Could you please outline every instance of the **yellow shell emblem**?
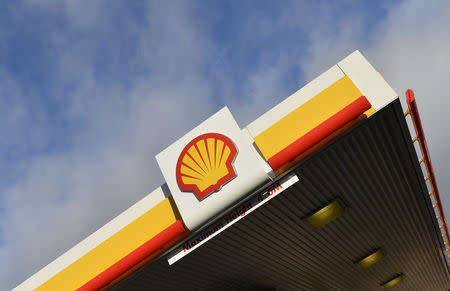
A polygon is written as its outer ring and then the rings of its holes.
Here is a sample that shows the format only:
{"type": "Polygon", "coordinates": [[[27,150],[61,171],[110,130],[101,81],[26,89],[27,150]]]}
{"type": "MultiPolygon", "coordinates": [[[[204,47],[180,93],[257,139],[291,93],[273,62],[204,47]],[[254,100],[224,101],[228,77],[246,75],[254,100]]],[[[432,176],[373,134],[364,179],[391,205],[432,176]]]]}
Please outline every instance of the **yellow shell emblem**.
{"type": "Polygon", "coordinates": [[[181,153],[178,160],[176,168],[176,176],[179,187],[183,191],[193,191],[199,200],[201,200],[213,192],[218,190],[226,183],[237,176],[232,165],[237,153],[237,149],[233,142],[227,137],[221,134],[215,133],[207,133],[197,137],[187,144],[181,153]]]}

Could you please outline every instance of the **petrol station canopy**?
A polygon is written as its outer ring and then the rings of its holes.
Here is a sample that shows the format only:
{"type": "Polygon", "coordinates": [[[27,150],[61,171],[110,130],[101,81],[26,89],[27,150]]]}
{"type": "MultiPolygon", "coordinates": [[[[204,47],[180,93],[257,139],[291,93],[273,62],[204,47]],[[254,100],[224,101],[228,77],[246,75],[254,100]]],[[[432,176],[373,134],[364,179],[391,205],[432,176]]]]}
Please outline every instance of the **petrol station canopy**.
{"type": "Polygon", "coordinates": [[[395,286],[396,290],[446,290],[450,287],[448,257],[448,231],[431,162],[413,91],[407,90],[407,110],[403,110],[398,95],[359,51],[355,51],[243,129],[238,126],[228,108],[223,108],[156,156],[166,183],[148,195],[18,286],[13,290],[379,290],[395,286]],[[408,117],[414,126],[408,127],[408,117]]]}

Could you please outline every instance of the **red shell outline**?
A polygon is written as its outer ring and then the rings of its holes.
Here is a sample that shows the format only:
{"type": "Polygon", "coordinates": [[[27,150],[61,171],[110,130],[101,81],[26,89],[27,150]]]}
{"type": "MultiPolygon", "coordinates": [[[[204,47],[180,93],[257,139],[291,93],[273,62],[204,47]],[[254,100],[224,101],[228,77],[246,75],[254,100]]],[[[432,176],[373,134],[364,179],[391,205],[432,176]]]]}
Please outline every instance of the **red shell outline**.
{"type": "Polygon", "coordinates": [[[210,194],[216,191],[220,190],[223,185],[237,176],[233,167],[233,162],[238,152],[236,147],[232,140],[226,136],[218,133],[207,133],[196,137],[187,144],[182,151],[179,156],[176,167],[176,177],[179,188],[183,191],[192,191],[200,201],[210,194]],[[223,177],[219,179],[217,183],[210,186],[201,192],[197,185],[193,184],[185,184],[182,180],[180,171],[182,162],[182,158],[190,147],[195,144],[202,139],[206,139],[209,138],[214,138],[222,140],[230,149],[231,152],[225,164],[229,173],[223,177]]]}

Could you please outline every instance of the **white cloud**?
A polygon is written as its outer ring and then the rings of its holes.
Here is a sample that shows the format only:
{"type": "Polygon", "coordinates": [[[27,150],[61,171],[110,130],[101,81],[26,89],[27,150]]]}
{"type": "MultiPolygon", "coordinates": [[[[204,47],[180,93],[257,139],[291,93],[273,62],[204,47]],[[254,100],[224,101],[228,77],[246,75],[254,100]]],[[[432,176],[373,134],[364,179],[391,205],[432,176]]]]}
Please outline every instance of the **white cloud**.
{"type": "MultiPolygon", "coordinates": [[[[74,135],[68,148],[56,153],[42,153],[30,157],[21,173],[19,182],[4,190],[5,205],[0,226],[4,232],[6,244],[2,246],[1,285],[13,287],[41,268],[162,183],[162,177],[154,159],[155,154],[216,110],[211,99],[211,92],[200,71],[211,48],[200,39],[183,10],[182,6],[148,7],[146,25],[136,36],[139,44],[139,55],[132,57],[138,71],[126,85],[120,79],[98,76],[94,58],[98,56],[83,44],[86,38],[74,39],[58,32],[48,38],[54,51],[54,61],[56,73],[55,83],[51,89],[56,98],[64,98],[65,108],[61,108],[70,125],[76,123],[77,127],[69,132],[74,135]],[[69,46],[71,40],[74,44],[69,46]]],[[[18,103],[8,115],[9,119],[15,118],[29,126],[33,124],[26,117],[34,109],[18,103]]],[[[72,36],[77,33],[70,30],[72,36]]],[[[70,16],[66,21],[73,21],[70,16]]],[[[19,93],[11,92],[16,97],[19,93]]]]}
{"type": "MultiPolygon", "coordinates": [[[[314,72],[311,77],[316,75],[317,68],[324,68],[334,63],[355,49],[359,49],[380,72],[399,95],[405,110],[406,106],[404,93],[409,88],[414,89],[430,152],[445,213],[450,217],[450,181],[446,178],[450,170],[450,156],[448,152],[450,137],[450,99],[448,95],[450,88],[449,78],[450,74],[450,40],[448,36],[450,32],[450,3],[446,1],[425,2],[421,1],[404,1],[386,8],[387,13],[384,19],[373,28],[373,34],[364,35],[364,31],[357,28],[363,26],[360,17],[347,16],[340,19],[333,19],[336,29],[332,26],[326,26],[322,29],[312,32],[310,55],[303,63],[304,72],[314,72]],[[330,38],[330,31],[335,31],[334,35],[330,38]]],[[[324,20],[329,19],[324,14],[324,20]]],[[[317,18],[322,19],[322,14],[317,18]]]]}

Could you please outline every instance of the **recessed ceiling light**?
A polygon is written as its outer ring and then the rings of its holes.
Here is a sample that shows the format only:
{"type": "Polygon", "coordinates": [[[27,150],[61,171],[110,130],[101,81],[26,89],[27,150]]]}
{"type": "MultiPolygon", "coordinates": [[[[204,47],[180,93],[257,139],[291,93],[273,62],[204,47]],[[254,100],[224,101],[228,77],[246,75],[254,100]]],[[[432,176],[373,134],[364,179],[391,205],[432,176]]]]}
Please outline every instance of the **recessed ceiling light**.
{"type": "Polygon", "coordinates": [[[383,287],[387,288],[392,287],[396,285],[402,281],[404,277],[404,275],[402,274],[398,274],[389,280],[381,284],[383,287]]]}
{"type": "Polygon", "coordinates": [[[335,200],[317,211],[306,218],[306,219],[310,224],[316,228],[320,228],[325,225],[334,220],[343,214],[344,210],[344,209],[341,205],[337,200],[335,200]]]}
{"type": "Polygon", "coordinates": [[[376,263],[381,260],[384,256],[383,252],[380,250],[375,250],[377,251],[373,251],[372,253],[365,257],[361,259],[357,262],[361,267],[366,268],[376,263]]]}

